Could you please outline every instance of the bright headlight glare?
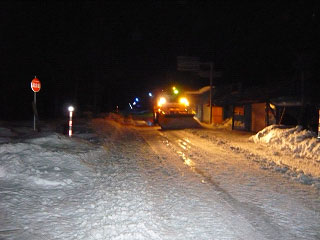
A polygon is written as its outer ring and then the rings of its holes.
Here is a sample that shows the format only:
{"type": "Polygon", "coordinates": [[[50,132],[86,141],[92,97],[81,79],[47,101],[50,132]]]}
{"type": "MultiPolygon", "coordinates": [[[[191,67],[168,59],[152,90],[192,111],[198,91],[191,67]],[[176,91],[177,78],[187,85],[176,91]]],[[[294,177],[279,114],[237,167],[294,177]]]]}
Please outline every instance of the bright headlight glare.
{"type": "Polygon", "coordinates": [[[182,104],[186,105],[184,106],[189,106],[189,100],[188,102],[187,98],[180,98],[179,102],[182,104]]]}
{"type": "Polygon", "coordinates": [[[166,103],[166,99],[163,97],[161,97],[158,102],[158,106],[160,107],[164,104],[166,103]]]}

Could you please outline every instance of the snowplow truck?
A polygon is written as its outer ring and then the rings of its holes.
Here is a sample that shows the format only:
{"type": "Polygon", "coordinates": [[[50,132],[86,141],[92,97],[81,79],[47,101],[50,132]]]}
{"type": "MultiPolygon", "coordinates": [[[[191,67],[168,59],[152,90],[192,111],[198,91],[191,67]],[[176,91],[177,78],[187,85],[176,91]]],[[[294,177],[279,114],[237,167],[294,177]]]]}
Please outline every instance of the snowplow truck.
{"type": "MultiPolygon", "coordinates": [[[[154,122],[160,125],[162,129],[166,130],[167,129],[178,129],[191,128],[198,127],[198,124],[194,117],[195,114],[190,107],[190,104],[188,100],[185,96],[181,96],[176,93],[174,94],[167,94],[163,93],[158,96],[156,103],[154,105],[154,109],[153,114],[154,122]]],[[[175,90],[175,88],[172,89],[175,90]]]]}

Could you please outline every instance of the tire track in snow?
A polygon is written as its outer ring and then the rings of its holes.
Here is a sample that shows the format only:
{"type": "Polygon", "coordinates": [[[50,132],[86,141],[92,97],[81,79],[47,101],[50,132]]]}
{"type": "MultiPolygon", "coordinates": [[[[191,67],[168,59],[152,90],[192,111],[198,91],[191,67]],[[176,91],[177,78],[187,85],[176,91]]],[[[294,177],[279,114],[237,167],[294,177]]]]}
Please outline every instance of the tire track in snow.
{"type": "MultiPolygon", "coordinates": [[[[223,216],[223,211],[226,216],[232,216],[233,220],[228,219],[228,217],[219,216],[224,220],[218,225],[228,225],[228,228],[233,230],[235,234],[239,234],[238,239],[250,239],[253,235],[258,239],[264,239],[263,235],[257,231],[257,228],[247,223],[247,222],[240,212],[242,205],[227,192],[219,186],[219,183],[215,182],[206,172],[192,164],[191,160],[187,157],[188,153],[179,150],[179,141],[171,136],[158,132],[158,136],[142,134],[143,136],[153,150],[159,157],[167,161],[162,163],[163,167],[171,169],[175,168],[180,172],[182,176],[186,175],[190,175],[190,171],[196,174],[196,177],[187,177],[185,185],[192,179],[189,178],[194,178],[198,185],[203,186],[208,192],[208,185],[214,187],[214,191],[211,189],[207,197],[211,198],[211,204],[221,204],[224,210],[218,209],[223,216]],[[203,180],[199,182],[199,176],[203,180]],[[232,221],[238,221],[237,225],[232,221]]],[[[188,149],[189,152],[194,150],[188,149]]],[[[210,210],[210,206],[207,206],[210,210]]]]}
{"type": "MultiPolygon", "coordinates": [[[[269,187],[264,177],[268,178],[273,177],[280,179],[279,174],[270,174],[260,169],[258,164],[248,163],[242,154],[233,152],[227,149],[222,146],[209,143],[204,139],[193,136],[185,131],[159,131],[165,145],[170,149],[172,154],[179,158],[181,162],[188,166],[190,170],[200,177],[202,182],[206,182],[214,187],[214,191],[218,192],[221,199],[230,206],[233,212],[242,216],[258,231],[264,234],[265,237],[272,239],[291,239],[297,236],[309,236],[305,239],[313,239],[314,232],[318,231],[314,223],[310,222],[303,226],[303,220],[297,218],[297,220],[303,227],[298,231],[292,223],[297,221],[291,217],[295,214],[296,209],[294,208],[282,210],[280,206],[273,206],[271,211],[269,206],[265,207],[264,204],[274,204],[273,196],[277,198],[281,197],[281,193],[278,193],[271,189],[265,189],[271,194],[269,199],[261,199],[254,194],[261,194],[250,189],[250,182],[246,184],[239,189],[225,188],[228,183],[221,187],[219,181],[215,180],[221,176],[223,170],[234,172],[239,170],[246,174],[235,174],[243,178],[238,180],[246,182],[249,177],[258,181],[254,185],[260,186],[262,181],[262,189],[269,187]],[[212,160],[215,164],[211,170],[209,170],[203,160],[208,161],[212,160]],[[254,168],[259,174],[255,173],[252,177],[250,172],[245,173],[246,169],[254,168]],[[249,195],[240,198],[237,194],[237,191],[243,191],[249,195]],[[285,226],[288,222],[290,226],[285,226]],[[242,177],[249,174],[246,178],[242,177]],[[284,212],[289,210],[292,212],[284,212]]],[[[307,209],[301,208],[305,219],[308,220],[308,213],[316,221],[317,217],[307,209]]],[[[293,202],[298,208],[299,203],[293,202]]],[[[153,147],[157,149],[158,145],[153,147]]],[[[234,178],[237,176],[228,176],[234,178]]]]}
{"type": "Polygon", "coordinates": [[[297,201],[288,194],[289,190],[282,193],[284,189],[281,185],[282,181],[287,187],[291,188],[279,175],[261,170],[257,164],[249,160],[240,152],[235,152],[218,144],[210,143],[209,149],[206,140],[199,137],[192,138],[186,131],[157,131],[153,129],[131,128],[119,126],[119,137],[124,133],[123,143],[119,142],[118,150],[123,150],[122,157],[133,161],[126,167],[132,167],[134,171],[139,171],[135,181],[144,185],[139,192],[142,193],[141,202],[146,202],[150,207],[151,225],[145,227],[158,230],[158,235],[163,239],[178,239],[195,238],[208,239],[216,238],[226,239],[314,239],[315,234],[320,234],[316,227],[320,216],[299,205],[297,201]],[[183,154],[197,165],[198,173],[193,172],[189,165],[184,163],[183,154]],[[143,137],[152,149],[148,149],[139,135],[143,137]],[[178,134],[174,142],[170,132],[178,134]],[[280,182],[273,186],[267,180],[280,182]],[[193,146],[184,139],[190,138],[193,146]],[[130,150],[124,148],[127,144],[130,150]],[[230,200],[228,194],[234,199],[230,200]],[[299,211],[298,216],[295,211],[299,211]]]}

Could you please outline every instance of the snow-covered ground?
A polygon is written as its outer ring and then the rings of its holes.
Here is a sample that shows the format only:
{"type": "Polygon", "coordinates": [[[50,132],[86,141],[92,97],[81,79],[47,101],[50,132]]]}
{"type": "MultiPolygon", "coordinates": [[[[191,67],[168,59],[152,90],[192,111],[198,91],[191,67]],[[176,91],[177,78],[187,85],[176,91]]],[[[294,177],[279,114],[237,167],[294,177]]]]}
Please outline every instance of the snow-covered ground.
{"type": "Polygon", "coordinates": [[[304,129],[300,126],[293,127],[289,127],[282,125],[272,125],[267,127],[254,135],[250,133],[237,131],[231,131],[231,127],[232,121],[229,119],[222,124],[213,126],[206,124],[202,124],[206,129],[210,129],[211,131],[191,131],[197,135],[215,142],[220,141],[224,142],[229,147],[234,148],[238,151],[246,152],[250,158],[254,157],[255,161],[259,161],[269,168],[273,168],[283,172],[288,171],[291,176],[296,175],[302,182],[311,183],[313,178],[315,184],[319,184],[320,174],[320,141],[315,133],[304,129]]]}
{"type": "Polygon", "coordinates": [[[319,149],[319,143],[311,139],[315,137],[296,128],[293,130],[272,126],[251,137],[248,133],[232,132],[225,128],[181,130],[177,131],[160,131],[155,127],[140,127],[124,126],[107,119],[96,119],[88,123],[75,122],[76,131],[73,139],[54,131],[59,128],[48,125],[43,127],[41,133],[34,133],[29,123],[9,124],[0,122],[0,239],[260,239],[320,239],[320,197],[317,170],[312,171],[313,175],[302,168],[308,169],[301,161],[312,162],[315,169],[319,166],[319,159],[314,157],[319,149]],[[314,156],[305,149],[311,149],[309,141],[313,142],[314,156]],[[300,143],[304,146],[299,148],[291,147],[300,143]],[[276,139],[285,136],[287,140],[276,139]],[[291,150],[295,154],[290,156],[291,150]]]}

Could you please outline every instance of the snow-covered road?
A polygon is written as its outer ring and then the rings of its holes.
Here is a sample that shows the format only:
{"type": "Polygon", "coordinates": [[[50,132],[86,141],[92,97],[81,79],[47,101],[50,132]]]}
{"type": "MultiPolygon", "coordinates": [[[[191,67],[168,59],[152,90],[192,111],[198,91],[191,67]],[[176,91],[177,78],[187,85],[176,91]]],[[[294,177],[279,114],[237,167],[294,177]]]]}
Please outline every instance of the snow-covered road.
{"type": "MultiPolygon", "coordinates": [[[[225,236],[226,232],[230,231],[230,235],[225,239],[311,239],[315,236],[319,237],[319,212],[317,208],[319,204],[319,197],[313,189],[284,178],[280,173],[263,170],[259,164],[247,159],[246,155],[236,151],[227,150],[218,145],[185,131],[158,131],[158,136],[151,131],[143,135],[148,143],[160,158],[164,159],[162,163],[163,168],[175,169],[177,175],[183,178],[183,191],[194,194],[195,189],[200,190],[196,195],[200,198],[194,201],[200,203],[205,202],[205,212],[210,214],[203,219],[219,219],[219,224],[209,225],[212,223],[202,222],[201,210],[194,212],[193,220],[198,218],[201,225],[197,228],[211,229],[211,236],[225,236]],[[220,235],[216,228],[224,230],[224,234],[220,235]],[[221,204],[216,210],[217,203],[221,204]],[[222,219],[217,216],[221,215],[222,219]]],[[[188,213],[193,212],[188,209],[188,213]]]]}
{"type": "Polygon", "coordinates": [[[189,130],[161,131],[155,127],[138,128],[122,125],[106,119],[94,119],[90,125],[92,130],[89,134],[85,125],[73,140],[56,134],[48,133],[39,138],[13,140],[0,145],[0,239],[200,239],[320,239],[320,196],[319,189],[311,185],[302,184],[279,171],[263,167],[262,163],[246,152],[228,145],[220,139],[213,141],[203,136],[203,130],[189,130]]]}

